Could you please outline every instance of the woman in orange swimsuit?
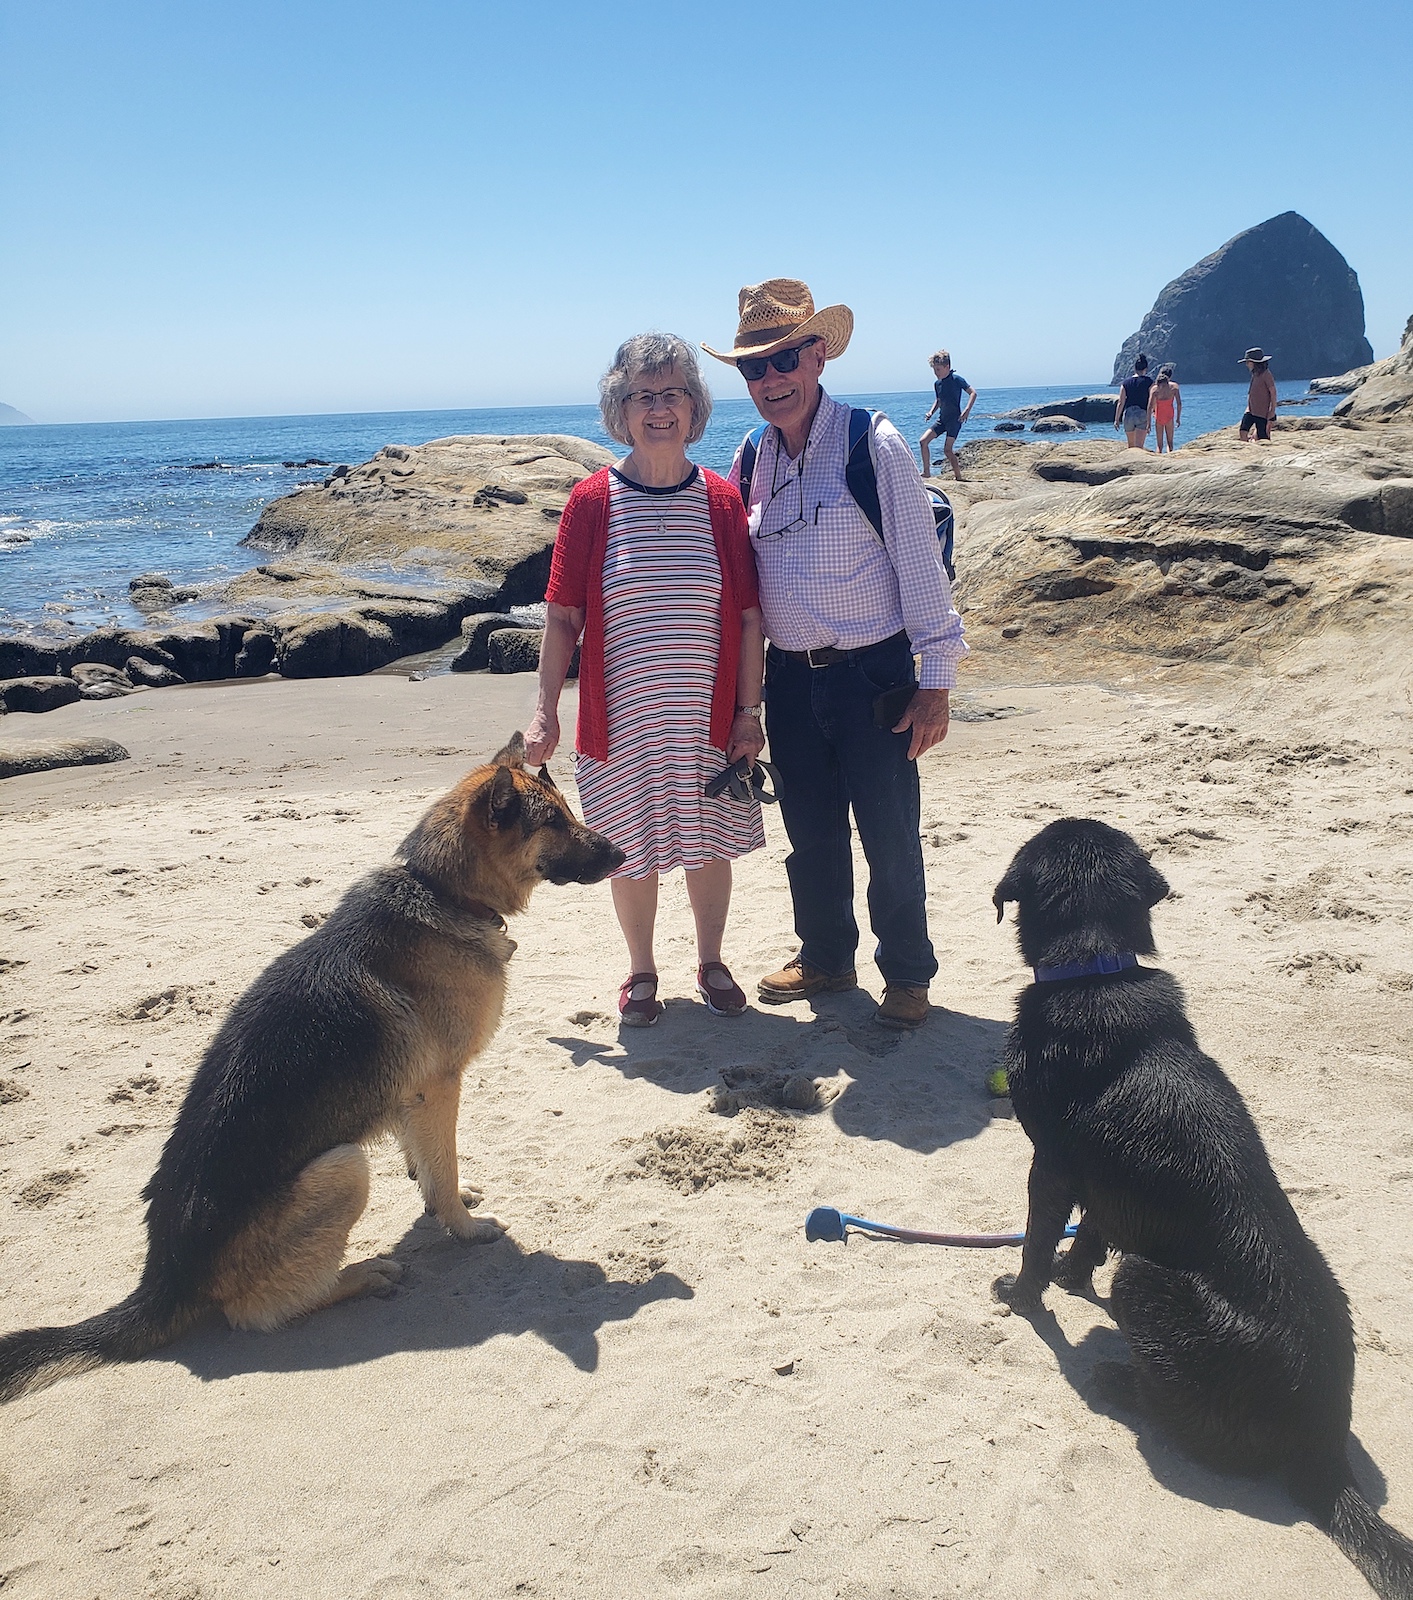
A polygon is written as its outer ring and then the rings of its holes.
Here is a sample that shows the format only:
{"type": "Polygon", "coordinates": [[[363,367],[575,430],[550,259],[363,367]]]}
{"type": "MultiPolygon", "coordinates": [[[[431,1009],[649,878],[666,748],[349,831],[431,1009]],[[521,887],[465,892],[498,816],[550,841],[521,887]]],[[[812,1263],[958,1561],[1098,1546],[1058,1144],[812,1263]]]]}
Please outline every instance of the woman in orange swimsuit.
{"type": "Polygon", "coordinates": [[[1150,393],[1149,406],[1149,421],[1155,427],[1157,449],[1160,454],[1166,449],[1170,453],[1174,448],[1174,430],[1181,422],[1181,396],[1179,387],[1172,379],[1173,365],[1163,365],[1150,393]]]}

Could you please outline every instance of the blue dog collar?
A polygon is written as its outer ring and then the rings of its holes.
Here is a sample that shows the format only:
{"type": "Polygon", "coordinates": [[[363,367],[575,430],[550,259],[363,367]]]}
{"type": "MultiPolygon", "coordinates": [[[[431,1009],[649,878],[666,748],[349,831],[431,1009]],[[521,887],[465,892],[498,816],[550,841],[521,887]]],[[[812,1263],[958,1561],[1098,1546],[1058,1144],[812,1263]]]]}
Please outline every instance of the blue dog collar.
{"type": "Polygon", "coordinates": [[[1054,966],[1037,965],[1033,969],[1035,981],[1039,983],[1053,982],[1092,976],[1115,974],[1138,965],[1136,955],[1131,952],[1101,953],[1083,961],[1054,966]]]}

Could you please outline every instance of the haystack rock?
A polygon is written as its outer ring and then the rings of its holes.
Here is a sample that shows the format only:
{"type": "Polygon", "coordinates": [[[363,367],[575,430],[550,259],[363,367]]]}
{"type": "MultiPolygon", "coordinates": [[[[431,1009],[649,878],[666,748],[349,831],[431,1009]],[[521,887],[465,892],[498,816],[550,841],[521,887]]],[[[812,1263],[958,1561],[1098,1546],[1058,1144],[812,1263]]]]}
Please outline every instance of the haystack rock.
{"type": "Polygon", "coordinates": [[[1364,305],[1357,275],[1334,246],[1306,219],[1292,211],[1275,217],[1234,237],[1167,285],[1135,334],[1125,341],[1115,360],[1113,382],[1130,375],[1136,354],[1147,354],[1152,369],[1165,362],[1173,363],[1180,382],[1236,382],[1245,377],[1238,363],[1244,349],[1258,344],[1272,355],[1272,369],[1280,379],[1321,377],[1372,362],[1372,349],[1364,333],[1364,305]]]}

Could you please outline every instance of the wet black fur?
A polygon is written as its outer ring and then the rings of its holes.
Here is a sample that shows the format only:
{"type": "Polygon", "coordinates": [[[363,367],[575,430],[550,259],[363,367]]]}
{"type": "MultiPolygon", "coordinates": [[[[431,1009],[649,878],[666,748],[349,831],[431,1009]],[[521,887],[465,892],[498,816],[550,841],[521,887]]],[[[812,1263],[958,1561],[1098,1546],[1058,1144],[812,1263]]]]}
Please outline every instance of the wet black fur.
{"type": "MultiPolygon", "coordinates": [[[[1050,1281],[1082,1293],[1110,1249],[1123,1255],[1112,1284],[1111,1311],[1131,1345],[1133,1398],[1193,1456],[1224,1472],[1279,1476],[1383,1597],[1413,1598],[1413,1545],[1374,1513],[1356,1489],[1347,1458],[1354,1366],[1353,1331],[1345,1295],[1283,1193],[1246,1105],[1218,1064],[1199,1049],[1177,981],[1161,970],[1142,966],[1113,975],[1031,984],[1020,994],[1004,1060],[1015,1110],[1034,1147],[1021,1274],[997,1281],[997,1293],[1021,1313],[1036,1313],[1050,1281]],[[1066,1257],[1054,1254],[1074,1205],[1082,1209],[1080,1231],[1066,1257]]],[[[1019,946],[1028,965],[1062,965],[1104,952],[1154,953],[1150,908],[1168,894],[1168,885],[1131,837],[1098,821],[1066,819],[1048,825],[1020,849],[994,893],[999,919],[1007,902],[1017,901],[1019,946]]]]}
{"type": "MultiPolygon", "coordinates": [[[[354,884],[319,929],[277,958],[235,1003],[200,1062],[153,1176],[145,1188],[148,1254],[138,1287],[122,1304],[73,1326],[30,1329],[0,1337],[0,1402],[67,1371],[143,1356],[181,1333],[209,1310],[206,1292],[218,1257],[263,1206],[317,1156],[342,1143],[358,1143],[387,1123],[403,1064],[396,1043],[396,1015],[414,1002],[379,974],[396,970],[436,937],[476,950],[488,926],[457,900],[460,852],[474,848],[464,831],[431,828],[432,808],[398,849],[399,864],[376,869],[354,884]]],[[[478,801],[490,826],[544,835],[537,863],[541,877],[557,883],[597,882],[624,859],[610,841],[573,821],[539,793],[518,789],[504,764],[478,801]]],[[[499,967],[505,957],[486,947],[474,958],[499,967]]],[[[496,761],[520,751],[514,742],[496,761]]],[[[554,788],[543,769],[537,783],[554,788]]]]}

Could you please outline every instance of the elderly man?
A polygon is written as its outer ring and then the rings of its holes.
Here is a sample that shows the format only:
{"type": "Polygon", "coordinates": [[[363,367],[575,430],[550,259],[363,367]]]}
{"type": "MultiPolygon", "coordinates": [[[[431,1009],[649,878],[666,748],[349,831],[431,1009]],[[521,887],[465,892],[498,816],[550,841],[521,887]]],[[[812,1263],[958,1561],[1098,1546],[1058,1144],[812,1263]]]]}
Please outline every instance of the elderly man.
{"type": "Polygon", "coordinates": [[[758,984],[763,1002],[782,1003],[855,986],[856,923],[849,819],[851,807],[869,869],[868,905],[885,991],[876,1020],[895,1029],[918,1027],[929,1015],[928,986],[938,967],[927,930],[917,757],[945,738],[957,662],[967,651],[941,560],[932,512],[908,445],[886,418],[852,410],[823,392],[821,377],[826,361],[843,353],[853,332],[853,313],[841,304],[817,311],[805,283],[777,278],[740,290],[738,331],[731,350],[707,352],[737,367],[766,426],[744,440],[730,472],[746,503],[769,649],[765,693],[771,757],[781,772],[781,810],[792,849],[787,861],[800,954],[758,984]]]}

